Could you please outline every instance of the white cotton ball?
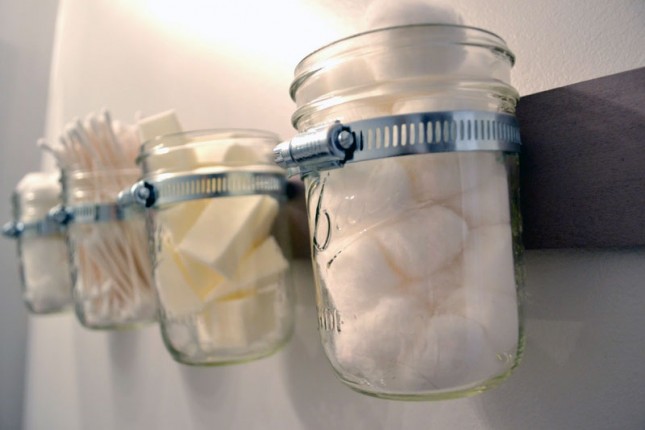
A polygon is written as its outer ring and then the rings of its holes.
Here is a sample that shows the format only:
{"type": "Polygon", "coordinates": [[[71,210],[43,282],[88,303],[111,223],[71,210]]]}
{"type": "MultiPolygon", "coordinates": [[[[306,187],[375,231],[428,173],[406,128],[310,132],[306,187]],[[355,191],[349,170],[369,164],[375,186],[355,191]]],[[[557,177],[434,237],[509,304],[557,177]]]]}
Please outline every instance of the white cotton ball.
{"type": "Polygon", "coordinates": [[[407,77],[421,77],[427,75],[441,75],[456,72],[464,62],[467,51],[459,44],[466,37],[462,27],[454,26],[462,24],[462,18],[447,4],[430,3],[419,1],[385,1],[372,4],[367,15],[367,30],[416,24],[449,24],[443,26],[424,29],[422,38],[411,44],[408,36],[403,37],[399,31],[390,31],[383,34],[384,40],[378,44],[388,48],[373,57],[370,62],[375,78],[382,81],[407,77]]]}
{"type": "Polygon", "coordinates": [[[391,265],[397,269],[400,274],[410,281],[423,280],[432,273],[451,262],[461,252],[467,232],[467,227],[463,219],[449,209],[437,205],[413,210],[399,218],[394,223],[381,225],[374,232],[381,245],[386,251],[387,258],[391,265]]]}
{"type": "MultiPolygon", "coordinates": [[[[399,157],[400,162],[404,167],[410,179],[411,188],[413,198],[420,203],[441,202],[446,201],[451,198],[458,202],[459,195],[487,183],[492,175],[506,175],[504,164],[498,160],[498,154],[491,152],[474,152],[456,152],[427,154],[399,157]]],[[[457,204],[446,205],[461,214],[461,206],[457,204]]]]}
{"type": "Polygon", "coordinates": [[[480,324],[457,315],[440,315],[431,319],[421,334],[423,339],[418,342],[408,362],[408,381],[417,384],[417,389],[437,390],[471,386],[485,381],[501,373],[504,369],[503,363],[492,348],[489,340],[480,324]]]}
{"type": "Polygon", "coordinates": [[[506,172],[503,167],[503,165],[499,165],[495,170],[490,178],[485,179],[483,184],[468,191],[462,194],[458,194],[448,201],[446,205],[462,215],[471,228],[475,228],[483,225],[506,224],[510,223],[509,185],[506,172]]]}
{"type": "Polygon", "coordinates": [[[423,154],[401,157],[399,157],[401,163],[404,167],[410,179],[412,194],[415,200],[421,203],[429,203],[442,201],[461,192],[462,188],[460,179],[459,156],[455,153],[438,153],[436,154],[423,154]]]}
{"type": "Polygon", "coordinates": [[[68,254],[65,240],[60,236],[47,236],[45,237],[24,237],[20,239],[20,245],[24,287],[24,298],[34,310],[43,309],[53,309],[72,302],[72,288],[71,277],[68,260],[68,254]]]}
{"type": "Polygon", "coordinates": [[[430,311],[412,296],[385,297],[372,311],[361,314],[352,320],[344,320],[342,331],[334,338],[335,355],[341,368],[345,371],[361,379],[367,380],[371,386],[392,390],[405,389],[406,382],[400,379],[410,365],[419,365],[415,362],[411,362],[410,352],[413,351],[427,323],[430,311]]]}
{"type": "Polygon", "coordinates": [[[386,251],[369,232],[358,236],[352,242],[338,253],[328,259],[320,257],[316,259],[320,276],[333,304],[337,309],[342,318],[355,318],[376,306],[380,299],[388,295],[396,294],[404,280],[391,267],[385,256],[386,251]]]}
{"type": "Polygon", "coordinates": [[[518,305],[516,296],[492,292],[476,288],[461,288],[454,292],[439,308],[439,312],[445,314],[458,315],[477,323],[483,328],[494,352],[498,354],[516,354],[519,337],[518,312],[518,305]]]}
{"type": "Polygon", "coordinates": [[[372,3],[365,14],[365,31],[395,26],[415,24],[429,23],[452,24],[459,25],[463,24],[463,20],[460,14],[452,8],[448,2],[415,0],[380,0],[372,3]]]}
{"type": "Polygon", "coordinates": [[[21,206],[21,222],[31,222],[38,221],[44,218],[52,207],[60,203],[61,186],[59,173],[32,172],[25,175],[19,182],[16,187],[15,191],[19,196],[19,202],[21,206]]]}
{"type": "Polygon", "coordinates": [[[328,123],[330,118],[344,122],[349,122],[390,115],[392,107],[391,97],[356,98],[355,94],[366,92],[369,87],[371,96],[384,96],[374,86],[378,84],[373,72],[369,59],[358,55],[344,56],[341,61],[327,62],[300,86],[296,95],[297,104],[309,103],[315,101],[319,102],[325,99],[343,98],[343,103],[330,105],[324,102],[325,107],[311,114],[309,121],[313,124],[328,123]]]}
{"type": "Polygon", "coordinates": [[[464,271],[464,286],[489,292],[496,292],[514,297],[516,292],[511,224],[499,224],[501,225],[483,226],[470,231],[463,251],[464,271]]]}
{"type": "Polygon", "coordinates": [[[477,110],[488,111],[496,108],[496,102],[493,100],[489,100],[477,94],[477,96],[469,97],[465,94],[446,94],[445,92],[435,91],[428,94],[399,98],[392,104],[392,111],[393,115],[416,113],[432,112],[466,110],[477,110]]]}
{"type": "Polygon", "coordinates": [[[461,258],[457,258],[429,275],[424,279],[406,285],[405,288],[416,295],[421,300],[425,301],[430,308],[435,310],[439,307],[456,291],[463,285],[463,263],[461,258]]]}
{"type": "Polygon", "coordinates": [[[331,224],[331,241],[336,242],[356,233],[372,228],[376,223],[385,223],[398,216],[407,208],[411,207],[414,203],[411,197],[410,184],[405,170],[395,157],[376,160],[347,164],[343,168],[330,171],[324,179],[324,189],[322,193],[322,209],[328,213],[331,224]]]}
{"type": "Polygon", "coordinates": [[[500,153],[488,151],[483,152],[477,151],[471,151],[467,152],[461,152],[458,154],[459,160],[459,173],[462,193],[476,187],[481,186],[487,182],[492,175],[506,175],[506,169],[500,153]]]}

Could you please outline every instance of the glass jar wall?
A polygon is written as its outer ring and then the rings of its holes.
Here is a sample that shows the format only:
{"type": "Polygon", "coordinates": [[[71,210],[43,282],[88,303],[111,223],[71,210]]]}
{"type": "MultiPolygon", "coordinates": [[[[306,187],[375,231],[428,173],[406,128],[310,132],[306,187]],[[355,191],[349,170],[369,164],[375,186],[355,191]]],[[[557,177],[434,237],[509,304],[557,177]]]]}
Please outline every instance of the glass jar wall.
{"type": "MultiPolygon", "coordinates": [[[[518,161],[516,153],[486,150],[477,143],[498,132],[494,124],[475,121],[465,125],[454,122],[443,128],[430,123],[405,130],[415,136],[418,131],[429,143],[426,153],[355,162],[330,170],[314,169],[304,175],[312,243],[321,338],[327,355],[339,377],[353,389],[374,396],[397,399],[440,399],[476,394],[504,380],[518,364],[523,344],[518,293],[522,283],[521,252],[521,221],[518,206],[518,161]],[[441,143],[443,133],[466,136],[470,144],[459,148],[442,145],[430,146],[430,142],[441,143]]],[[[297,67],[290,94],[297,104],[292,123],[301,132],[338,121],[350,125],[354,121],[396,115],[445,112],[480,112],[513,115],[518,95],[508,82],[514,58],[502,39],[487,31],[462,26],[429,24],[394,27],[360,34],[328,45],[306,57],[297,67]]],[[[387,130],[378,145],[400,144],[387,130]]]]}
{"type": "Polygon", "coordinates": [[[270,133],[250,130],[208,130],[161,136],[143,144],[138,162],[142,169],[144,182],[156,200],[149,211],[149,240],[154,262],[154,275],[161,308],[161,332],[167,348],[177,361],[193,365],[217,365],[247,361],[271,354],[288,340],[293,328],[293,302],[290,271],[290,251],[284,213],[285,189],[285,172],[271,162],[271,150],[278,138],[270,133]]]}
{"type": "Polygon", "coordinates": [[[17,240],[20,276],[24,301],[29,311],[35,314],[45,314],[65,311],[71,306],[72,298],[71,277],[67,258],[68,254],[63,229],[56,223],[47,217],[49,210],[61,203],[61,188],[58,174],[35,172],[26,175],[19,183],[12,197],[13,221],[5,227],[5,234],[17,240]]]}
{"type": "Polygon", "coordinates": [[[64,187],[65,205],[72,214],[72,219],[68,227],[68,234],[73,283],[74,300],[77,317],[85,327],[95,329],[127,329],[157,320],[157,302],[152,283],[152,269],[147,247],[147,239],[144,214],[141,210],[123,208],[117,204],[117,197],[120,191],[133,183],[140,176],[137,169],[85,171],[73,170],[64,172],[64,187]]]}

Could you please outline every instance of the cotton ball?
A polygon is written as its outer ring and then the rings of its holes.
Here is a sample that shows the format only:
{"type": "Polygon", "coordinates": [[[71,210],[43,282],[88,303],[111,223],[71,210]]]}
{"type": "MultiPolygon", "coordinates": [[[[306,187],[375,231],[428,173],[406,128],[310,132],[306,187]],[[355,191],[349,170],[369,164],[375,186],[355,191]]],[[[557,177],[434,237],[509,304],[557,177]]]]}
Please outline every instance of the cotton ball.
{"type": "Polygon", "coordinates": [[[47,214],[49,210],[60,202],[61,185],[59,175],[57,174],[41,172],[32,172],[25,175],[18,183],[15,190],[19,197],[19,202],[21,206],[21,222],[33,222],[42,220],[47,214]]]}
{"type": "Polygon", "coordinates": [[[430,320],[427,327],[420,333],[422,337],[408,362],[409,382],[418,384],[416,389],[434,390],[451,389],[462,386],[466,387],[481,383],[501,373],[504,365],[493,350],[484,330],[480,324],[457,315],[439,315],[430,320]]]}
{"type": "Polygon", "coordinates": [[[506,175],[505,166],[498,159],[498,154],[491,152],[472,152],[427,154],[399,157],[410,179],[414,199],[421,203],[442,202],[454,197],[453,204],[446,204],[457,212],[461,213],[461,206],[458,202],[460,193],[465,193],[488,182],[492,175],[506,175]]]}
{"type": "Polygon", "coordinates": [[[446,205],[462,215],[471,228],[475,228],[483,225],[506,224],[510,223],[509,189],[506,171],[500,166],[482,185],[471,189],[467,192],[457,195],[448,201],[446,205]]]}
{"type": "Polygon", "coordinates": [[[463,285],[463,263],[461,258],[457,258],[446,266],[442,267],[425,278],[405,286],[410,291],[418,296],[421,300],[425,301],[430,308],[435,310],[457,290],[463,285]]]}
{"type": "Polygon", "coordinates": [[[477,110],[488,111],[496,108],[496,102],[480,96],[472,96],[470,97],[466,94],[447,94],[441,91],[434,91],[427,94],[417,95],[410,97],[400,97],[392,104],[392,113],[395,115],[415,113],[466,110],[477,110]]]}
{"type": "Polygon", "coordinates": [[[391,97],[381,97],[386,95],[375,87],[379,84],[372,69],[369,56],[357,55],[345,56],[337,61],[328,61],[300,85],[296,94],[296,102],[300,105],[306,103],[316,102],[326,106],[313,113],[308,121],[313,124],[328,123],[330,118],[344,122],[349,122],[385,116],[390,116],[392,107],[391,97]],[[369,98],[365,97],[356,98],[355,94],[368,92],[373,96],[369,98]],[[322,101],[343,99],[343,103],[331,103],[322,101]]]}
{"type": "Polygon", "coordinates": [[[512,296],[516,296],[516,288],[511,227],[508,223],[499,225],[483,226],[470,231],[463,251],[464,267],[464,284],[469,288],[473,288],[485,291],[496,292],[512,296]]]}
{"type": "Polygon", "coordinates": [[[439,308],[440,313],[455,315],[459,315],[480,325],[485,332],[491,344],[491,348],[498,354],[514,354],[517,348],[519,337],[518,312],[518,305],[516,296],[487,291],[479,288],[462,288],[455,291],[439,308]]]}
{"type": "Polygon", "coordinates": [[[334,339],[335,354],[330,354],[335,357],[340,368],[360,379],[366,380],[372,387],[390,390],[405,390],[406,382],[401,379],[409,366],[419,366],[418,362],[410,362],[410,352],[413,351],[427,323],[430,311],[412,296],[384,297],[375,309],[357,316],[355,320],[344,320],[343,329],[334,339]]]}
{"type": "Polygon", "coordinates": [[[410,77],[421,77],[427,75],[441,75],[456,72],[464,61],[467,51],[459,44],[465,39],[465,33],[462,27],[456,26],[462,23],[461,16],[448,5],[415,1],[387,1],[373,3],[367,13],[367,30],[416,24],[449,24],[443,26],[427,27],[420,33],[413,30],[401,29],[393,30],[383,33],[379,45],[386,48],[373,55],[370,62],[375,78],[380,81],[410,77]]]}
{"type": "Polygon", "coordinates": [[[459,153],[459,164],[461,189],[463,193],[475,187],[480,186],[487,182],[492,175],[506,175],[506,168],[500,153],[489,151],[469,151],[459,153]]]}
{"type": "Polygon", "coordinates": [[[461,192],[462,188],[460,178],[459,156],[455,153],[439,153],[435,154],[423,154],[400,157],[400,162],[404,167],[410,179],[411,188],[411,192],[414,198],[417,202],[424,203],[436,202],[444,200],[461,192]]]}
{"type": "Polygon", "coordinates": [[[383,296],[395,294],[402,281],[401,277],[390,267],[385,257],[383,248],[370,233],[361,234],[348,246],[336,255],[329,263],[321,258],[316,260],[324,285],[334,305],[343,318],[353,318],[373,308],[383,296]]]}
{"type": "Polygon", "coordinates": [[[402,25],[430,23],[451,24],[459,25],[463,24],[463,20],[460,14],[447,3],[449,2],[413,0],[380,0],[372,3],[365,14],[365,31],[376,29],[402,25]]]}
{"type": "Polygon", "coordinates": [[[61,236],[49,236],[45,237],[24,237],[20,239],[20,247],[24,288],[23,298],[35,312],[46,312],[71,303],[72,296],[71,294],[72,288],[66,243],[61,236]]]}
{"type": "Polygon", "coordinates": [[[387,257],[390,265],[396,268],[400,274],[410,280],[421,280],[453,260],[461,252],[467,229],[464,220],[452,211],[443,207],[437,205],[414,210],[401,217],[394,224],[382,225],[374,231],[377,238],[383,248],[387,249],[387,257]]]}
{"type": "Polygon", "coordinates": [[[371,228],[377,223],[383,223],[400,215],[401,212],[413,205],[408,177],[405,170],[395,157],[376,160],[347,164],[343,168],[330,171],[324,182],[324,189],[322,197],[322,206],[330,217],[332,242],[371,228]]]}

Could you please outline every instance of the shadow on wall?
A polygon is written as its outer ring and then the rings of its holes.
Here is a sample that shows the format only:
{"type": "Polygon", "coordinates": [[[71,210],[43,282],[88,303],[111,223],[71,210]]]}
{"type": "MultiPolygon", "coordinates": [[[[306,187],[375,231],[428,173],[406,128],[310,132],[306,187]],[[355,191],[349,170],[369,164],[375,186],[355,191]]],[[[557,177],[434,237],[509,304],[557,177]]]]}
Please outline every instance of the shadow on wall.
{"type": "Polygon", "coordinates": [[[285,376],[292,408],[302,423],[302,427],[310,430],[345,429],[350,422],[353,430],[366,430],[385,429],[387,418],[392,412],[388,410],[386,401],[372,398],[353,392],[338,379],[324,353],[317,328],[317,315],[314,288],[311,281],[313,275],[310,270],[305,272],[310,278],[295,279],[294,283],[298,289],[297,324],[293,338],[286,350],[283,364],[285,368],[282,372],[285,376]]]}
{"type": "Polygon", "coordinates": [[[628,251],[598,252],[565,251],[531,252],[527,254],[528,299],[525,308],[527,345],[523,361],[517,371],[505,384],[481,396],[484,413],[482,419],[490,424],[484,428],[506,430],[522,428],[541,429],[615,428],[626,429],[645,429],[645,409],[634,406],[645,400],[645,370],[642,361],[645,356],[645,317],[642,311],[642,304],[645,298],[645,249],[628,251]]]}

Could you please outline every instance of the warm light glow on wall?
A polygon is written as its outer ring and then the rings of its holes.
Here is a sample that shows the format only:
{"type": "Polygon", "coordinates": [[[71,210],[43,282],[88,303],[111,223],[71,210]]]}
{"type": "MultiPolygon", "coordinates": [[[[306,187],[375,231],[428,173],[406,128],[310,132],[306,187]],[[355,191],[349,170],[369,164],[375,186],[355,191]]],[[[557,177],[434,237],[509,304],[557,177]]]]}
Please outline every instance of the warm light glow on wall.
{"type": "Polygon", "coordinates": [[[127,4],[134,12],[141,15],[143,19],[166,30],[190,39],[195,43],[206,44],[215,50],[235,53],[236,56],[269,57],[274,61],[289,62],[292,69],[301,58],[313,50],[336,39],[344,34],[338,19],[313,2],[290,0],[249,0],[218,2],[194,0],[185,0],[181,2],[170,0],[143,0],[127,4]]]}

